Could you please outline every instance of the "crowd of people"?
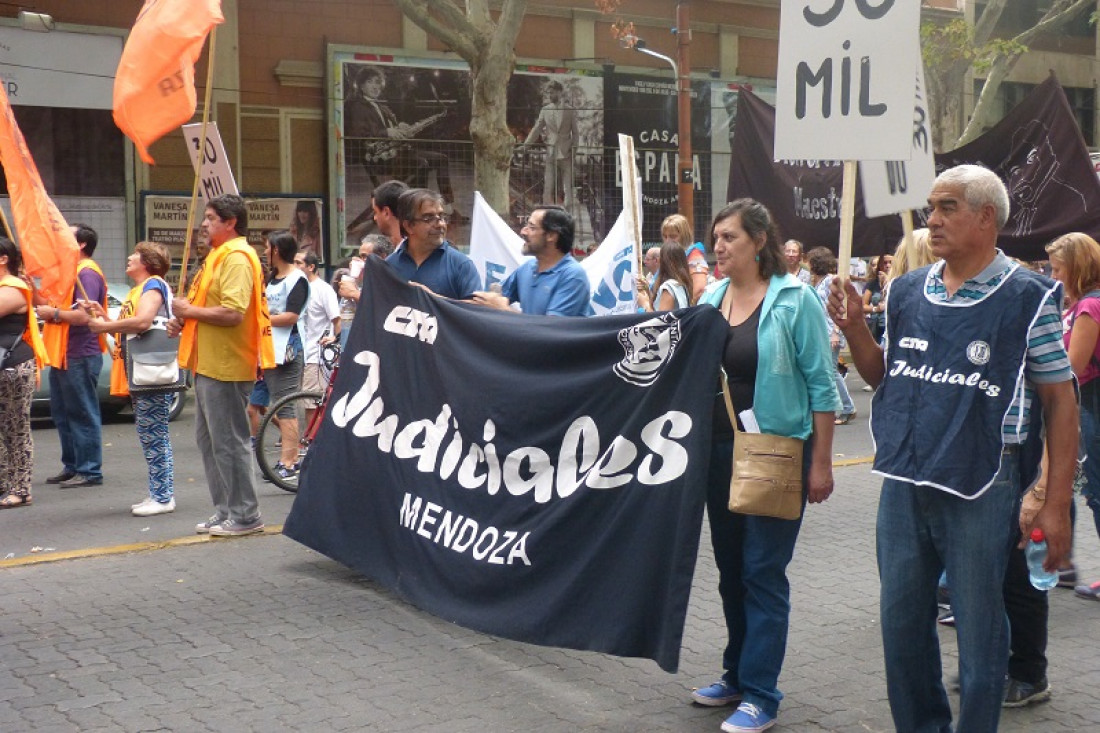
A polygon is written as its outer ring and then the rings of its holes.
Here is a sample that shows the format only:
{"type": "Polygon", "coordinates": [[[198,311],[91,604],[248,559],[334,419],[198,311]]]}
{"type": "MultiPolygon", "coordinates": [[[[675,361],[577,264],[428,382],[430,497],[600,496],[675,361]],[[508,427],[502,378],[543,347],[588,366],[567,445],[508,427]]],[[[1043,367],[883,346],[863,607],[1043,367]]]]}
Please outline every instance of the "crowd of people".
{"type": "MultiPolygon", "coordinates": [[[[985,168],[961,165],[941,173],[932,188],[927,226],[897,248],[838,277],[832,251],[780,239],[769,209],[750,198],[731,202],[715,214],[701,245],[682,216],[670,216],[662,225],[663,244],[648,249],[636,285],[639,311],[666,311],[701,305],[716,308],[728,324],[715,394],[706,506],[726,628],[719,679],[690,693],[694,703],[737,707],[721,727],[729,732],[766,730],[778,719],[790,610],[788,571],[802,521],[730,512],[728,505],[734,446],[748,419],[762,432],[803,441],[802,510],[831,496],[833,431],[857,416],[846,382],[843,352],[873,392],[874,471],[884,477],[876,524],[882,632],[889,702],[898,731],[950,730],[952,723],[936,633],[938,594],[946,583],[960,646],[958,731],[995,731],[1002,706],[1036,703],[1050,696],[1046,675],[1047,595],[1030,587],[1022,547],[1032,528],[1043,529],[1050,549],[1045,567],[1074,578],[1071,558],[1074,471],[1100,534],[1100,359],[1100,246],[1086,234],[1068,233],[1048,245],[1052,280],[1008,258],[995,245],[1010,212],[1005,184],[985,168]],[[710,273],[705,248],[717,263],[710,273]]],[[[447,241],[448,219],[440,193],[390,180],[374,188],[371,205],[378,232],[364,238],[356,256],[337,264],[331,286],[320,276],[318,254],[286,230],[266,234],[266,267],[245,238],[249,214],[240,196],[219,196],[206,205],[200,233],[210,250],[183,298],[165,280],[171,261],[163,245],[141,242],[127,260],[127,274],[135,284],[116,319],[106,313],[106,282],[93,257],[98,237],[86,226],[73,227],[82,256],[77,274],[81,287],[71,303],[38,303],[15,243],[0,237],[0,508],[30,507],[33,457],[28,411],[37,369],[51,363],[51,407],[62,445],[62,471],[46,481],[67,490],[103,482],[96,384],[106,346],[102,334],[117,334],[112,383],[126,387],[126,342],[159,325],[179,341],[178,363],[194,374],[196,432],[214,513],[195,527],[197,533],[230,538],[264,530],[251,466],[256,417],[284,394],[324,386],[318,358],[322,344],[346,337],[363,293],[363,262],[372,255],[435,295],[527,315],[590,316],[588,279],[573,256],[574,220],[564,207],[549,204],[532,210],[520,232],[527,260],[496,289],[483,290],[473,262],[447,241]]],[[[167,392],[133,394],[136,430],[149,468],[148,494],[131,508],[135,517],[175,511],[167,392]]],[[[296,420],[281,420],[281,476],[298,472],[296,420]]],[[[1077,586],[1077,595],[1100,600],[1100,583],[1077,586]]]]}

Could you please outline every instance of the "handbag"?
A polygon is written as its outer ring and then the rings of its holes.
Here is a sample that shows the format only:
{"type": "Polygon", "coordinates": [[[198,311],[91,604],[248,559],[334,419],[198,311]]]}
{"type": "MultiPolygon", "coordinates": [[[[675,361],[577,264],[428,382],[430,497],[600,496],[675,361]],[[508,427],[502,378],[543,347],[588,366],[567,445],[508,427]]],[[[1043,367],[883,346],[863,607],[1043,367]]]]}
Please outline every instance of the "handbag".
{"type": "Polygon", "coordinates": [[[188,388],[187,373],[178,366],[178,339],[169,338],[166,328],[167,321],[171,316],[166,302],[161,306],[167,315],[155,317],[150,328],[143,333],[132,336],[124,341],[124,359],[129,391],[134,395],[180,391],[188,388]]]}
{"type": "Polygon", "coordinates": [[[730,489],[729,510],[736,513],[772,517],[791,520],[800,518],[802,511],[802,465],[804,442],[800,439],[763,433],[745,433],[738,428],[724,370],[721,378],[725,403],[735,434],[733,450],[733,461],[730,489]]]}

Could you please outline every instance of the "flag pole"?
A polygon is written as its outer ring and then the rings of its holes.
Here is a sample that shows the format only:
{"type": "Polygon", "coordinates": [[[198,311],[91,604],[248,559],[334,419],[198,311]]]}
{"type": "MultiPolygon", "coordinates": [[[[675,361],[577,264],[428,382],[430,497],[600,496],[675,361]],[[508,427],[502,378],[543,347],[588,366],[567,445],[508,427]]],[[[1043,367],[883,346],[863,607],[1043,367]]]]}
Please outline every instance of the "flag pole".
{"type": "Polygon", "coordinates": [[[850,267],[854,222],[857,161],[848,160],[844,162],[842,185],[840,240],[838,244],[838,259],[837,276],[842,284],[850,280],[850,267]]]}
{"type": "Polygon", "coordinates": [[[177,287],[177,293],[186,293],[187,272],[199,186],[203,162],[205,155],[212,92],[217,26],[215,25],[210,32],[210,41],[208,49],[208,65],[198,156],[192,193],[189,207],[185,233],[185,239],[181,263],[180,276],[177,287]]]}
{"type": "Polygon", "coordinates": [[[12,242],[16,242],[13,230],[8,220],[7,216],[4,212],[2,207],[0,207],[0,222],[2,222],[6,235],[12,242]]]}

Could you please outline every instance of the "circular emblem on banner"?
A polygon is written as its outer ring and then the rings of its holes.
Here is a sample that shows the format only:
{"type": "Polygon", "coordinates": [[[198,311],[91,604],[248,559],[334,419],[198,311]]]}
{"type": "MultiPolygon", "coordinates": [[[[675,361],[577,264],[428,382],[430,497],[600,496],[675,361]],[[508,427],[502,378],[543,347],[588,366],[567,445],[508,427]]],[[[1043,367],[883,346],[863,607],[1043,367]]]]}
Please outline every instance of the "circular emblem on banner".
{"type": "Polygon", "coordinates": [[[968,345],[966,353],[968,359],[972,364],[980,366],[988,363],[990,356],[990,349],[988,344],[983,341],[973,341],[968,345]]]}
{"type": "Polygon", "coordinates": [[[675,351],[681,339],[680,320],[670,312],[618,331],[618,340],[625,353],[623,358],[613,367],[613,371],[626,382],[639,386],[647,386],[655,381],[675,351]]]}

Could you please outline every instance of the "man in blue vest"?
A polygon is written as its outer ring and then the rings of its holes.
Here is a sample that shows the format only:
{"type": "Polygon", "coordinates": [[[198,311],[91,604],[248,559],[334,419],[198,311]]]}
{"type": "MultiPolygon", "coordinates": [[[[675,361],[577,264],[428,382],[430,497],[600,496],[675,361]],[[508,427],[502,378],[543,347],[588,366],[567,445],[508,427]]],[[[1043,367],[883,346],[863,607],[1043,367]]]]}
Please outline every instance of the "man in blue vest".
{"type": "Polygon", "coordinates": [[[951,712],[943,685],[936,627],[936,585],[942,569],[947,569],[958,635],[960,682],[958,731],[981,732],[997,730],[1009,653],[1009,632],[1002,591],[1010,552],[1017,539],[1021,493],[1035,482],[1042,450],[1040,432],[1045,426],[1049,459],[1046,502],[1031,525],[1044,529],[1050,547],[1045,567],[1056,570],[1066,557],[1070,541],[1069,508],[1077,445],[1077,412],[1070,365],[1061,342],[1060,286],[1015,264],[996,248],[997,236],[1008,220],[1009,199],[1002,181],[985,168],[963,164],[939,175],[929,196],[931,249],[942,261],[908,274],[892,282],[887,296],[885,349],[874,342],[862,316],[862,304],[851,284],[834,284],[829,304],[830,314],[847,336],[855,365],[864,379],[875,388],[871,426],[876,446],[874,471],[884,477],[877,522],[877,555],[880,575],[882,630],[889,701],[898,731],[951,731],[951,712]]]}

